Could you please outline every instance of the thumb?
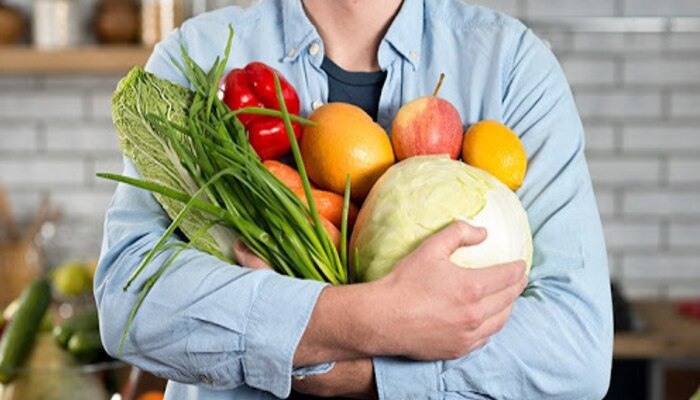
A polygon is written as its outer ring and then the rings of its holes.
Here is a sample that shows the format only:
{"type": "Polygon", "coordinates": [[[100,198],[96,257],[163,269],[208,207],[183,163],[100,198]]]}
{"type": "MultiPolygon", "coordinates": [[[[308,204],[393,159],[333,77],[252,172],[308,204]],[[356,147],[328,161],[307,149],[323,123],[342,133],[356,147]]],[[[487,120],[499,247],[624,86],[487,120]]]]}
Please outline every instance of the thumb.
{"type": "Polygon", "coordinates": [[[478,245],[486,239],[487,233],[485,228],[474,226],[464,221],[458,220],[448,226],[442,230],[428,238],[424,243],[426,247],[440,256],[449,258],[456,250],[462,247],[478,245]]]}

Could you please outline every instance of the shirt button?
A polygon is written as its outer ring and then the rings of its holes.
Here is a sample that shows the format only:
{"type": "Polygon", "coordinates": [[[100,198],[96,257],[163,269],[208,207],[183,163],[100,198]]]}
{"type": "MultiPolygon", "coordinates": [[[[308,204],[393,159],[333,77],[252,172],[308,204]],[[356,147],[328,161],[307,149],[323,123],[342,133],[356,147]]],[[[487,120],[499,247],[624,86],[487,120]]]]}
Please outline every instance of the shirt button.
{"type": "Polygon", "coordinates": [[[418,59],[418,53],[414,51],[410,51],[409,53],[409,57],[414,60],[418,59]]]}
{"type": "Polygon", "coordinates": [[[315,56],[319,53],[320,49],[320,46],[318,42],[314,42],[310,47],[309,49],[309,53],[313,56],[315,56]]]}
{"type": "Polygon", "coordinates": [[[294,48],[290,48],[288,51],[287,56],[291,58],[292,57],[293,57],[297,54],[297,50],[294,48]]]}
{"type": "Polygon", "coordinates": [[[318,100],[312,102],[311,106],[314,111],[316,110],[324,105],[322,101],[318,100]]]}

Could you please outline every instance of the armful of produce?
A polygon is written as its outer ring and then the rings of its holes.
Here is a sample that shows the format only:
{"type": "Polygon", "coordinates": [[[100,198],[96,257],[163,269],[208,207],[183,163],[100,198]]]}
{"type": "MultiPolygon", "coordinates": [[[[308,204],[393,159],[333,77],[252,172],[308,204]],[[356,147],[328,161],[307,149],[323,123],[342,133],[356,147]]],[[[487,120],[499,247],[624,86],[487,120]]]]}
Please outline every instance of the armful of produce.
{"type": "MultiPolygon", "coordinates": [[[[124,286],[126,291],[156,254],[166,249],[177,248],[168,261],[146,281],[123,334],[122,345],[135,314],[151,288],[180,252],[192,246],[232,263],[232,240],[237,237],[257,256],[283,274],[298,278],[324,281],[337,285],[351,283],[347,242],[355,212],[349,197],[361,201],[370,191],[353,231],[351,247],[356,278],[375,280],[387,274],[397,261],[418,246],[424,239],[459,218],[488,229],[489,239],[477,247],[459,249],[451,259],[463,267],[483,267],[518,259],[526,260],[529,268],[532,255],[531,233],[525,212],[516,195],[490,173],[437,154],[454,152],[438,149],[412,152],[407,160],[393,166],[395,158],[388,135],[368,116],[354,106],[333,104],[322,107],[308,120],[292,114],[299,113],[299,99],[292,86],[269,67],[257,62],[231,72],[224,79],[224,99],[217,97],[234,36],[232,29],[224,56],[206,73],[182,49],[183,65],[173,61],[192,85],[194,92],[135,67],[121,82],[113,98],[113,116],[123,153],[133,161],[144,179],[108,174],[97,175],[151,191],[173,221],[124,286]],[[299,174],[268,160],[284,155],[291,147],[299,174]],[[336,118],[343,118],[362,128],[357,135],[348,135],[336,118]],[[189,242],[167,242],[178,227],[189,242]],[[323,157],[336,157],[330,161],[342,166],[331,171],[323,157]],[[297,140],[304,125],[301,149],[297,140]],[[309,176],[318,184],[321,190],[312,187],[309,176]],[[379,154],[369,162],[366,154],[379,154]],[[367,141],[351,143],[347,139],[367,141]]],[[[464,141],[465,160],[475,146],[464,141]]]]}
{"type": "MultiPolygon", "coordinates": [[[[168,248],[179,248],[161,268],[151,276],[141,290],[141,294],[125,330],[127,332],[136,312],[153,285],[184,249],[194,246],[229,262],[233,238],[237,237],[260,258],[286,275],[340,284],[349,282],[345,257],[341,258],[318,213],[309,180],[304,169],[291,121],[307,124],[311,122],[289,114],[284,100],[281,82],[275,74],[274,81],[280,111],[247,107],[233,111],[218,98],[219,85],[227,63],[233,34],[231,30],[225,58],[216,61],[209,72],[204,71],[183,51],[184,65],[177,65],[195,89],[191,91],[136,68],[120,83],[113,100],[113,113],[121,148],[134,162],[143,176],[143,180],[111,174],[98,175],[152,191],[173,221],[125,285],[126,290],[158,252],[168,248]],[[299,170],[308,206],[266,168],[250,143],[245,129],[237,115],[273,116],[283,121],[299,170]],[[168,243],[168,239],[178,227],[188,237],[189,243],[168,243]]],[[[345,247],[346,233],[341,236],[341,248],[345,247]]]]}

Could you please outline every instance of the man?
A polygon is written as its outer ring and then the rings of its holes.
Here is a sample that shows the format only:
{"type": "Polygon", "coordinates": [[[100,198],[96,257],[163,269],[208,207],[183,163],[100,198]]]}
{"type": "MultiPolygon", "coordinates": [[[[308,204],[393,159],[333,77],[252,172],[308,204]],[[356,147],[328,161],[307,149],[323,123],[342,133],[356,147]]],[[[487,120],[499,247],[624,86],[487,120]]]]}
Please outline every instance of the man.
{"type": "MultiPolygon", "coordinates": [[[[348,98],[371,112],[387,130],[401,104],[430,93],[441,71],[449,77],[440,94],[458,108],[465,126],[486,118],[502,121],[520,135],[529,157],[529,172],[518,194],[528,212],[534,237],[534,261],[528,284],[521,261],[479,270],[464,270],[449,263],[449,255],[458,247],[479,244],[488,232],[457,222],[434,236],[398,264],[388,277],[373,283],[337,287],[285,277],[268,270],[241,248],[236,249],[241,267],[233,267],[195,250],[182,253],[173,266],[156,284],[137,315],[124,347],[123,360],[170,379],[166,399],[270,399],[289,396],[291,389],[311,396],[392,399],[564,399],[601,398],[607,390],[611,362],[612,320],[606,255],[600,222],[583,153],[583,131],[571,93],[557,61],[543,43],[519,22],[484,8],[470,6],[456,0],[267,0],[249,9],[227,8],[193,19],[157,47],[146,68],[161,77],[187,85],[170,59],[180,59],[179,44],[206,70],[223,51],[229,23],[236,29],[230,68],[258,59],[278,69],[299,91],[304,116],[326,101],[348,98]],[[357,73],[372,75],[378,98],[356,81],[357,73]]],[[[122,285],[165,229],[170,220],[149,193],[120,184],[107,214],[102,258],[95,282],[104,342],[110,354],[116,354],[122,330],[138,293],[121,291],[122,285]]],[[[170,255],[164,251],[149,267],[154,272],[170,255]]],[[[125,160],[125,174],[139,176],[131,161],[125,160]]]]}

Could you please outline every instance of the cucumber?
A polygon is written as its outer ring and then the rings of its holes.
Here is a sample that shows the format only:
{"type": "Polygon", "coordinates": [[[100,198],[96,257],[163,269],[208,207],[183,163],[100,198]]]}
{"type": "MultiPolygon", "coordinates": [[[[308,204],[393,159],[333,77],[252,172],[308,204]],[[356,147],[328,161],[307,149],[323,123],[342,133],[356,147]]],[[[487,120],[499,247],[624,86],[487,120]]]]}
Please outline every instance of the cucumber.
{"type": "Polygon", "coordinates": [[[0,383],[6,384],[12,381],[17,375],[17,369],[21,367],[31,351],[33,343],[49,305],[51,296],[50,285],[46,279],[38,279],[25,289],[20,298],[19,306],[0,341],[0,383]]]}
{"type": "Polygon", "coordinates": [[[99,331],[99,322],[97,310],[93,308],[67,319],[63,324],[55,326],[52,333],[57,344],[65,349],[68,349],[68,342],[75,333],[85,331],[99,331]]]}
{"type": "Polygon", "coordinates": [[[99,332],[93,331],[82,331],[73,334],[68,342],[68,352],[81,362],[88,363],[95,361],[106,355],[106,354],[102,345],[99,332]]]}

